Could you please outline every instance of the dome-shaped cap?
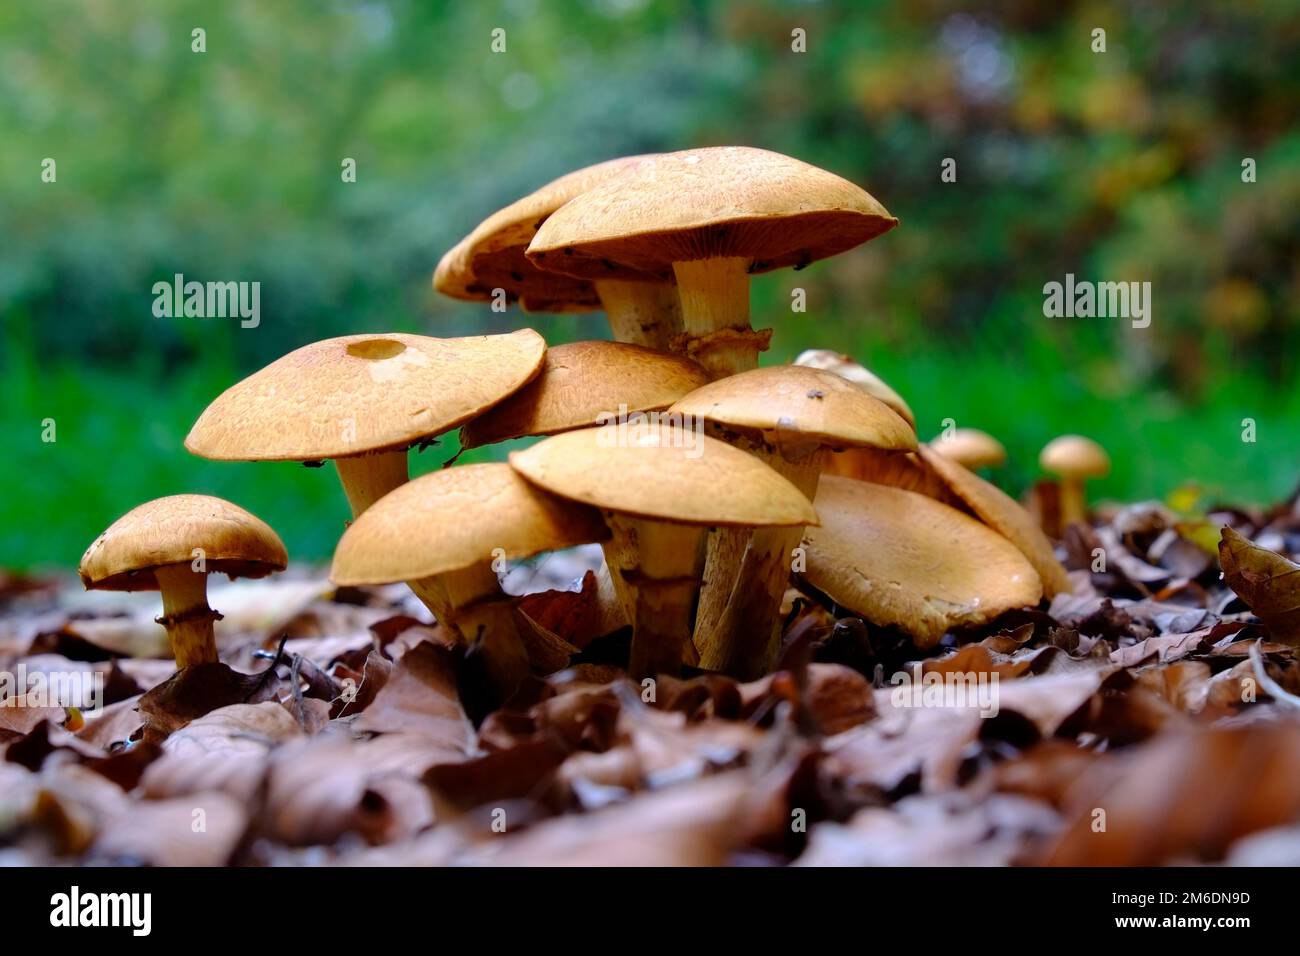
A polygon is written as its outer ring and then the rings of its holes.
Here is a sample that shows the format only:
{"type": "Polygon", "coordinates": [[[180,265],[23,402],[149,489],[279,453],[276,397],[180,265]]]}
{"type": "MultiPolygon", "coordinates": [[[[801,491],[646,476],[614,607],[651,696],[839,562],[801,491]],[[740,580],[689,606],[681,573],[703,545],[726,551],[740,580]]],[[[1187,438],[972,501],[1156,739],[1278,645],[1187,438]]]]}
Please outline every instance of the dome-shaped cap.
{"type": "Polygon", "coordinates": [[[883,402],[905,419],[914,431],[916,426],[915,416],[905,400],[891,387],[879,377],[846,354],[826,349],[809,349],[801,353],[796,359],[794,364],[829,371],[852,383],[873,397],[883,402]]]}
{"type": "Polygon", "coordinates": [[[527,449],[511,453],[509,463],[527,479],[556,494],[611,511],[686,524],[753,527],[816,524],[817,517],[810,503],[790,482],[750,454],[692,430],[659,424],[629,422],[625,429],[616,424],[567,432],[544,440],[527,449]]]}
{"type": "Polygon", "coordinates": [[[875,624],[896,627],[912,636],[921,649],[935,645],[950,628],[983,624],[1009,609],[1036,605],[1041,597],[1041,583],[1031,564],[1009,541],[965,514],[915,492],[829,475],[822,477],[815,502],[823,524],[804,533],[808,565],[802,577],[832,600],[875,624]]]}
{"type": "Polygon", "coordinates": [[[184,494],[160,498],[137,506],[110,525],[89,547],[81,559],[79,574],[87,589],[136,591],[157,589],[155,569],[171,565],[190,564],[196,559],[195,549],[200,549],[207,572],[254,579],[286,568],[288,558],[283,543],[269,526],[249,512],[223,499],[204,495],[184,494]]]}
{"type": "Polygon", "coordinates": [[[915,432],[896,412],[858,387],[833,373],[803,366],[785,365],[754,369],[713,381],[678,400],[669,411],[706,419],[733,429],[743,429],[813,441],[832,448],[865,446],[890,450],[914,450],[917,446],[915,432]]]}
{"type": "Polygon", "coordinates": [[[496,288],[504,289],[509,299],[519,299],[526,309],[537,311],[548,305],[548,311],[588,311],[601,309],[601,302],[590,281],[539,270],[523,253],[543,222],[556,210],[576,196],[647,159],[641,155],[614,159],[565,174],[487,217],[443,257],[434,273],[433,287],[445,295],[468,300],[488,300],[496,288]]]}
{"type": "Polygon", "coordinates": [[[1054,439],[1045,446],[1040,454],[1039,465],[1046,471],[1067,478],[1083,478],[1102,477],[1109,473],[1111,463],[1108,455],[1096,442],[1086,437],[1077,435],[1065,435],[1054,439]]]}
{"type": "Polygon", "coordinates": [[[528,249],[528,257],[544,269],[589,278],[615,278],[627,270],[670,278],[672,262],[720,257],[742,257],[752,260],[751,272],[805,264],[843,252],[894,227],[898,221],[867,192],[839,176],[784,155],[751,147],[715,147],[655,155],[574,198],[550,216],[537,232],[528,249]]]}
{"type": "Polygon", "coordinates": [[[597,424],[602,415],[613,417],[622,413],[663,409],[709,380],[703,368],[688,358],[630,344],[596,340],[549,347],[541,373],[524,388],[462,428],[462,447],[471,448],[524,436],[552,434],[597,424]]]}
{"type": "Polygon", "coordinates": [[[313,343],[285,356],[228,389],[207,407],[185,440],[186,449],[203,457],[222,460],[274,460],[311,461],[400,448],[458,427],[524,386],[541,369],[546,343],[536,332],[526,329],[507,334],[444,339],[397,333],[346,336],[313,343]]]}
{"type": "Polygon", "coordinates": [[[969,469],[973,469],[999,466],[1005,463],[1006,453],[1002,444],[986,432],[971,428],[957,428],[949,434],[938,437],[930,442],[930,448],[940,455],[969,469]]]}
{"type": "Polygon", "coordinates": [[[609,534],[597,510],[551,495],[527,482],[503,462],[452,467],[427,474],[392,490],[358,517],[345,532],[336,549],[330,578],[341,585],[371,585],[418,579],[457,570],[491,559],[498,553],[513,559],[602,540],[609,534]]]}
{"type": "Polygon", "coordinates": [[[986,524],[1009,540],[1031,563],[1042,581],[1045,597],[1073,590],[1066,570],[1055,557],[1053,546],[1029,512],[998,488],[931,447],[922,446],[918,451],[922,460],[943,482],[950,494],[986,524]]]}

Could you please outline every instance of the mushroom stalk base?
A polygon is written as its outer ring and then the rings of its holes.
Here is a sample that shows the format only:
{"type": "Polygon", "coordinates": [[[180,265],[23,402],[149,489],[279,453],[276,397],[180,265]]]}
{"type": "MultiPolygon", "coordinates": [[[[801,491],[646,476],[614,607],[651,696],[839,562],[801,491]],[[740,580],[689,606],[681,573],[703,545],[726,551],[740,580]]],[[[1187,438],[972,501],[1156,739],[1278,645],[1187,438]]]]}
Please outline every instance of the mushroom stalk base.
{"type": "Polygon", "coordinates": [[[513,600],[503,592],[490,562],[485,561],[457,570],[407,583],[441,624],[449,630],[459,642],[478,646],[482,651],[488,676],[501,701],[508,700],[530,671],[528,656],[514,617],[513,600]]]}
{"type": "Polygon", "coordinates": [[[634,629],[628,671],[634,679],[679,673],[683,660],[694,665],[696,656],[690,639],[692,618],[702,564],[701,546],[705,531],[699,527],[608,512],[604,514],[612,536],[603,546],[612,575],[632,601],[628,616],[634,629]]]}
{"type": "Polygon", "coordinates": [[[680,304],[676,289],[671,283],[634,282],[619,280],[600,280],[593,284],[605,310],[615,340],[648,347],[663,351],[668,350],[672,339],[682,331],[680,304]]]}
{"type": "MultiPolygon", "coordinates": [[[[703,669],[722,671],[743,680],[757,679],[771,670],[779,657],[781,633],[780,608],[792,571],[798,561],[803,527],[750,528],[719,528],[710,534],[694,640],[703,669]]],[[[810,501],[814,499],[826,452],[817,447],[787,457],[781,450],[762,443],[749,451],[796,486],[810,501]]]]}
{"type": "Polygon", "coordinates": [[[755,333],[750,326],[749,291],[749,258],[728,257],[677,262],[673,263],[680,298],[683,335],[678,337],[675,348],[698,361],[715,380],[757,367],[759,352],[765,350],[770,333],[755,333]]]}
{"type": "Polygon", "coordinates": [[[335,459],[335,464],[354,519],[359,516],[372,504],[408,480],[407,449],[398,449],[335,459]]]}
{"type": "Polygon", "coordinates": [[[1083,480],[1073,478],[1062,478],[1059,484],[1059,513],[1060,519],[1059,535],[1064,536],[1067,528],[1073,524],[1086,524],[1087,511],[1083,480]]]}
{"type": "Polygon", "coordinates": [[[218,661],[213,622],[221,617],[208,606],[206,590],[207,573],[194,571],[189,564],[178,564],[159,568],[154,572],[161,591],[163,615],[159,620],[166,629],[178,669],[205,663],[214,663],[218,661]]]}

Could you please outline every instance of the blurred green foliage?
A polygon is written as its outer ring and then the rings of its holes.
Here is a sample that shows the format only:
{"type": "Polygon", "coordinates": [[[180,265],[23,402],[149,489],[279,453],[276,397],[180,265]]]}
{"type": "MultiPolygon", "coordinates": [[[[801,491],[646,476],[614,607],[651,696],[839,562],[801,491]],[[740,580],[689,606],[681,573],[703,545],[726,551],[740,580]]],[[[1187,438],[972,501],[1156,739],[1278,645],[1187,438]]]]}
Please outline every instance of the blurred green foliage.
{"type": "MultiPolygon", "coordinates": [[[[0,396],[7,453],[0,461],[0,565],[70,564],[108,521],[149,496],[192,490],[226,495],[270,520],[298,557],[327,557],[345,515],[335,476],[296,466],[199,462],[180,447],[190,422],[225,385],[288,350],[329,334],[384,329],[456,334],[533,325],[553,342],[606,334],[601,317],[504,314],[435,297],[427,280],[440,254],[485,215],[557,174],[615,155],[723,143],[764,145],[836,171],[871,190],[903,223],[880,241],[801,271],[754,279],[755,325],[776,327],[772,362],[814,345],[851,351],[909,398],[927,438],[949,417],[1001,436],[1014,459],[1004,478],[1014,488],[1033,477],[1037,448],[1056,433],[1082,430],[1107,444],[1117,465],[1099,492],[1123,498],[1158,495],[1189,479],[1233,500],[1276,500],[1300,477],[1300,323],[1295,302],[1300,291],[1300,9],[1294,2],[1005,2],[999,4],[622,0],[169,2],[46,0],[0,7],[0,315],[0,396]],[[1142,331],[1119,319],[1044,319],[1041,288],[1070,272],[1081,279],[1152,281],[1154,322],[1142,331]],[[242,330],[235,319],[155,319],[151,285],[180,272],[190,279],[261,281],[261,326],[242,330]],[[808,313],[791,314],[790,291],[807,289],[808,313]],[[341,182],[342,158],[357,160],[357,182],[341,182]],[[506,29],[506,53],[490,52],[491,30],[506,29]],[[1241,442],[1242,419],[1256,419],[1258,442],[1241,442]],[[57,160],[57,183],[41,182],[41,161],[57,160]],[[191,51],[192,28],[206,30],[206,53],[191,51]],[[940,180],[943,159],[956,159],[957,182],[940,180]],[[805,30],[807,53],[791,52],[792,30],[805,30]],[[44,419],[56,420],[57,442],[41,442],[44,419]],[[1092,52],[1094,28],[1106,30],[1106,53],[1092,52]],[[1256,182],[1241,181],[1246,157],[1256,161],[1256,182]]],[[[423,453],[416,471],[439,465],[455,440],[423,453]]]]}

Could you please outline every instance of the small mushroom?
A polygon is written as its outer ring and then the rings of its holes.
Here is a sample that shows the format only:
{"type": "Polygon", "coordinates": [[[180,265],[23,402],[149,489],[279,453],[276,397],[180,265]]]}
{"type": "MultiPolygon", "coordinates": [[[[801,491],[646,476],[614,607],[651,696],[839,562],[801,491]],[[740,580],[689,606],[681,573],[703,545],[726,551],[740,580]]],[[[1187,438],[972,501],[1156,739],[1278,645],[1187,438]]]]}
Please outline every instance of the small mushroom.
{"type": "Polygon", "coordinates": [[[986,432],[971,428],[958,428],[931,441],[928,445],[933,451],[971,471],[987,468],[996,468],[1006,463],[1006,451],[1002,444],[986,432]]]}
{"type": "Polygon", "coordinates": [[[794,485],[748,453],[697,432],[656,422],[637,427],[613,425],[567,432],[510,455],[510,464],[528,480],[553,493],[601,509],[613,536],[604,545],[607,562],[630,603],[626,613],[634,628],[629,669],[636,678],[678,672],[685,656],[692,664],[696,657],[691,641],[692,614],[702,572],[704,531],[711,526],[767,527],[807,525],[818,521],[812,506],[794,485]]]}
{"type": "MultiPolygon", "coordinates": [[[[894,453],[917,448],[915,432],[895,411],[840,376],[816,368],[788,365],[755,369],[713,382],[681,398],[669,411],[708,422],[711,434],[749,452],[784,476],[809,499],[814,499],[827,452],[837,448],[869,448],[894,453]]],[[[759,529],[723,528],[711,533],[694,638],[702,667],[724,671],[747,680],[768,672],[780,649],[779,607],[788,583],[794,550],[799,544],[803,529],[796,527],[759,529]]]]}
{"type": "Polygon", "coordinates": [[[804,533],[808,565],[801,578],[836,603],[876,625],[896,627],[909,635],[922,650],[935,646],[950,629],[985,624],[1007,610],[1037,605],[1043,592],[1035,569],[1013,544],[969,516],[919,493],[827,474],[820,483],[815,504],[823,524],[804,533]]]}
{"type": "Polygon", "coordinates": [[[825,370],[845,379],[888,406],[903,418],[915,432],[916,420],[911,409],[903,398],[881,378],[846,354],[827,349],[809,349],[801,353],[795,360],[795,365],[825,370]]]}
{"type": "Polygon", "coordinates": [[[1101,446],[1091,439],[1077,435],[1065,435],[1054,439],[1045,446],[1040,454],[1039,462],[1043,470],[1059,478],[1060,531],[1075,523],[1085,523],[1087,512],[1085,482],[1091,478],[1103,477],[1109,473],[1111,465],[1109,457],[1101,446]]]}
{"type": "Polygon", "coordinates": [[[647,157],[633,156],[604,162],[566,174],[489,216],[441,258],[433,278],[434,289],[452,297],[474,301],[489,301],[500,288],[512,299],[518,299],[526,311],[573,312],[605,310],[614,338],[620,341],[666,350],[673,335],[680,331],[680,304],[674,284],[653,275],[603,276],[581,279],[541,270],[525,257],[526,247],[546,218],[568,201],[617,174],[645,161],[647,157]]]}
{"type": "Polygon", "coordinates": [[[223,499],[203,495],[185,494],[160,498],[137,506],[114,522],[93,542],[82,557],[78,573],[87,590],[145,591],[160,590],[164,615],[157,620],[166,629],[178,669],[218,660],[213,624],[221,616],[207,605],[207,575],[221,572],[232,578],[258,578],[284,569],[288,561],[283,543],[271,528],[250,513],[223,499]]]}
{"type": "Polygon", "coordinates": [[[467,644],[482,640],[488,673],[502,701],[508,699],[528,671],[527,655],[513,614],[514,602],[501,588],[494,564],[496,560],[525,558],[543,552],[604,540],[609,534],[596,510],[552,496],[525,481],[503,462],[454,467],[430,473],[399,487],[364,512],[344,533],[335,551],[330,578],[339,585],[373,585],[404,581],[418,582],[420,594],[431,596],[438,620],[467,644]]]}
{"type": "Polygon", "coordinates": [[[675,347],[701,362],[714,379],[756,367],[758,354],[767,348],[771,330],[756,333],[749,324],[749,275],[787,266],[801,268],[812,262],[848,250],[893,228],[898,222],[866,191],[824,170],[777,153],[746,147],[715,147],[650,156],[569,201],[548,217],[530,243],[526,255],[540,268],[589,279],[649,275],[676,279],[681,305],[683,333],[675,347]]]}

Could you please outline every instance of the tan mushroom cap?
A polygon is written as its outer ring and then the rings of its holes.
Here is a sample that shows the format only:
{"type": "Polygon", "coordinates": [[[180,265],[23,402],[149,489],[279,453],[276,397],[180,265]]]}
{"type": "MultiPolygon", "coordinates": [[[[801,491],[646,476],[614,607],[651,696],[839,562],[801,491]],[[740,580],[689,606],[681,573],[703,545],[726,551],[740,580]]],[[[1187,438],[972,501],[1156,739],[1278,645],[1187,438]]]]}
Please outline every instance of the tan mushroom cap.
{"type": "Polygon", "coordinates": [[[791,483],[750,454],[692,430],[659,423],[628,423],[626,428],[610,425],[573,431],[550,437],[527,449],[510,453],[510,465],[532,482],[556,494],[614,512],[691,525],[761,527],[815,524],[818,518],[810,502],[791,483]]]}
{"type": "Polygon", "coordinates": [[[807,567],[802,577],[834,601],[877,625],[894,626],[910,635],[921,649],[935,645],[951,628],[984,624],[1007,610],[1038,604],[1042,594],[1039,578],[1025,557],[1009,541],[967,515],[915,492],[834,476],[823,476],[815,501],[823,526],[806,530],[807,567]]]}
{"type": "Polygon", "coordinates": [[[1067,478],[1083,478],[1102,477],[1109,473],[1111,463],[1108,455],[1100,445],[1087,437],[1076,435],[1064,435],[1054,439],[1045,446],[1040,454],[1039,464],[1046,471],[1067,478]]]}
{"type": "Polygon", "coordinates": [[[86,589],[137,591],[158,589],[155,569],[171,565],[190,564],[196,559],[195,550],[200,548],[207,572],[255,579],[286,568],[288,555],[279,537],[268,525],[242,508],[220,498],[194,494],[183,494],[156,499],[137,506],[115,521],[90,546],[82,557],[78,573],[86,589]]]}
{"type": "Polygon", "coordinates": [[[930,442],[930,448],[944,457],[969,469],[1001,466],[1006,460],[1006,451],[1002,444],[986,432],[971,428],[957,428],[947,435],[939,437],[930,442]]]}
{"type": "Polygon", "coordinates": [[[669,411],[702,418],[731,428],[762,432],[780,441],[784,435],[810,440],[831,448],[870,447],[891,450],[916,450],[916,433],[894,410],[845,379],[830,372],[804,366],[784,365],[754,369],[714,381],[681,398],[669,411]]]}
{"type": "Polygon", "coordinates": [[[545,219],[573,198],[648,158],[640,155],[610,160],[565,174],[489,216],[441,258],[432,281],[436,290],[452,297],[469,300],[489,300],[495,288],[503,288],[510,299],[519,299],[527,310],[538,311],[594,311],[603,307],[591,282],[540,270],[523,253],[545,219]]]}
{"type": "Polygon", "coordinates": [[[873,397],[883,402],[904,418],[915,431],[916,417],[906,402],[893,388],[872,372],[846,354],[827,349],[809,349],[801,353],[796,359],[794,364],[829,371],[852,383],[873,397]]]}
{"type": "Polygon", "coordinates": [[[525,558],[535,554],[603,540],[609,534],[597,510],[549,494],[528,483],[505,463],[488,463],[450,468],[429,473],[401,486],[379,500],[351,524],[336,547],[330,578],[341,585],[371,585],[418,579],[463,569],[493,558],[497,548],[508,558],[525,558]]]}
{"type": "Polygon", "coordinates": [[[1045,596],[1050,598],[1058,593],[1069,593],[1072,589],[1066,570],[1056,558],[1051,543],[1033,517],[1019,503],[995,486],[931,447],[922,446],[919,450],[920,457],[946,485],[948,492],[991,528],[1001,534],[1026,556],[1041,579],[1045,596]]]}
{"type": "Polygon", "coordinates": [[[528,257],[544,269],[587,278],[617,278],[628,270],[670,279],[672,262],[738,256],[752,260],[752,273],[805,264],[848,250],[893,228],[899,222],[865,190],[832,173],[784,155],[760,149],[734,146],[704,148],[652,156],[572,199],[547,219],[528,247],[528,257]]]}
{"type": "Polygon", "coordinates": [[[293,351],[223,392],[202,414],[185,440],[185,448],[209,459],[306,461],[344,457],[399,448],[445,432],[478,415],[524,386],[541,369],[546,343],[535,331],[527,329],[507,334],[444,339],[398,333],[348,336],[321,341],[293,351]]]}
{"type": "Polygon", "coordinates": [[[463,427],[461,434],[462,447],[471,448],[525,436],[552,434],[597,424],[601,415],[618,416],[624,407],[628,413],[663,409],[709,380],[703,368],[688,358],[630,344],[597,340],[565,344],[548,348],[542,372],[523,389],[463,427]]]}

